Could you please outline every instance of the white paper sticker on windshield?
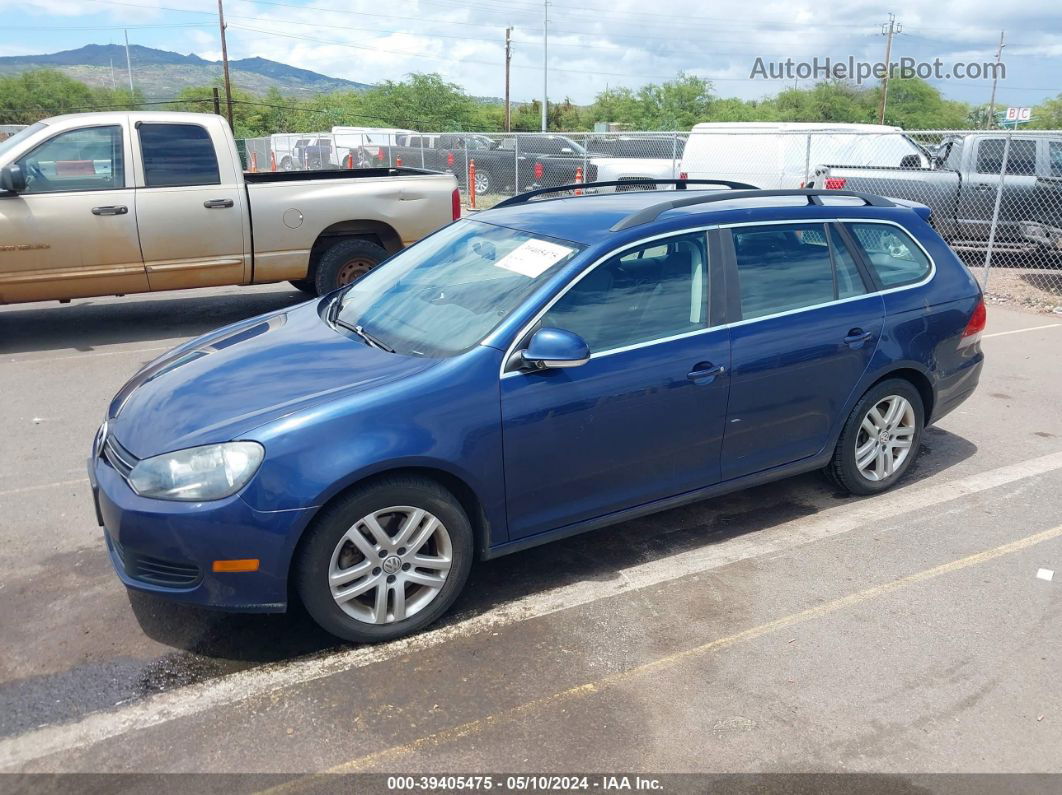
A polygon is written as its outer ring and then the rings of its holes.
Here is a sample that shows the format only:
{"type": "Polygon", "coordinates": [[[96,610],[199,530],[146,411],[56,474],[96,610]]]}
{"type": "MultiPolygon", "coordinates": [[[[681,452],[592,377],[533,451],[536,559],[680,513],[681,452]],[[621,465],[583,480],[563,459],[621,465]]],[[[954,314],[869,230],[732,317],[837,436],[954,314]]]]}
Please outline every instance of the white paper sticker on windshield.
{"type": "Polygon", "coordinates": [[[550,267],[573,252],[572,248],[539,239],[533,239],[525,242],[495,263],[496,266],[532,278],[537,278],[550,267]]]}

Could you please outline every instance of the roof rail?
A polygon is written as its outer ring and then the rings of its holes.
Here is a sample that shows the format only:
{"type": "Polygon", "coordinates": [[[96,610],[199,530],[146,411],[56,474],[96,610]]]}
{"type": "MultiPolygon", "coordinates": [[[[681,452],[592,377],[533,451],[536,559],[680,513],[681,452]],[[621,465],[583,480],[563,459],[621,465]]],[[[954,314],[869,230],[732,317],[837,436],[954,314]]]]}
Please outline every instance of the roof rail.
{"type": "Polygon", "coordinates": [[[739,199],[754,198],[806,196],[810,205],[823,205],[820,197],[825,196],[833,197],[840,196],[863,199],[865,206],[884,207],[897,207],[892,201],[881,196],[853,191],[818,189],[777,189],[765,190],[753,189],[697,195],[668,200],[646,207],[627,216],[611,227],[610,231],[620,231],[651,222],[665,212],[676,208],[706,203],[739,199]]]}
{"type": "Polygon", "coordinates": [[[707,179],[657,179],[643,178],[570,184],[553,187],[534,189],[506,199],[491,208],[495,209],[525,203],[535,196],[552,193],[603,187],[617,187],[644,184],[654,185],[667,184],[672,184],[676,186],[676,190],[685,190],[687,185],[712,185],[737,190],[756,189],[756,186],[744,183],[725,180],[707,179]]]}

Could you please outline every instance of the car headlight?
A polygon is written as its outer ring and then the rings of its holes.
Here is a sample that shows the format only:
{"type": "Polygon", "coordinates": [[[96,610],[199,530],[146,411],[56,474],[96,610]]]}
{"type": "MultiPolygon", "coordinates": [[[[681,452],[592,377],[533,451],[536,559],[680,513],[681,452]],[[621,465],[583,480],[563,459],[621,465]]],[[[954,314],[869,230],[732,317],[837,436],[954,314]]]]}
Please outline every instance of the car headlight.
{"type": "Polygon", "coordinates": [[[264,457],[264,448],[256,442],[240,441],[197,447],[173,452],[142,460],[133,468],[127,479],[135,492],[144,497],[172,500],[195,501],[222,499],[235,493],[248,483],[258,469],[264,457]]]}

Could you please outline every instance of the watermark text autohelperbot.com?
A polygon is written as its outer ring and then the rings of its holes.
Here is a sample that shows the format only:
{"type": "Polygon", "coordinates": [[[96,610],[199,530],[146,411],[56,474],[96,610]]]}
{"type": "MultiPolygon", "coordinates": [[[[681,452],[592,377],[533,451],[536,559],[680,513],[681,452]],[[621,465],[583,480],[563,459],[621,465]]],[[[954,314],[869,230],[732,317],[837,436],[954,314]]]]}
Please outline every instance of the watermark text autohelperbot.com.
{"type": "MultiPolygon", "coordinates": [[[[819,80],[834,79],[855,81],[858,85],[869,79],[881,80],[886,74],[886,64],[882,62],[856,60],[853,55],[844,59],[820,58],[816,56],[808,61],[797,61],[791,58],[779,61],[770,61],[758,56],[750,73],[750,79],[791,80],[819,80]]],[[[1006,65],[1001,62],[955,62],[947,64],[939,58],[928,61],[920,61],[907,56],[887,65],[889,78],[954,79],[1006,79],[1006,65]]]]}

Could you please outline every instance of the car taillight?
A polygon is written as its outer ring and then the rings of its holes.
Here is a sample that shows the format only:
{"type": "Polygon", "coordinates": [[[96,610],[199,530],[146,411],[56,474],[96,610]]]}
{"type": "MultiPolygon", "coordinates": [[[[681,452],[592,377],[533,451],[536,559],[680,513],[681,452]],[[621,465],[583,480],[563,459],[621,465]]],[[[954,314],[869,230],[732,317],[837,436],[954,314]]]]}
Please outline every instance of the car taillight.
{"type": "Polygon", "coordinates": [[[452,219],[455,221],[460,219],[462,210],[459,190],[455,188],[452,193],[452,219]]]}
{"type": "Polygon", "coordinates": [[[683,172],[679,172],[678,179],[681,180],[688,180],[688,172],[682,171],[683,172]]]}
{"type": "Polygon", "coordinates": [[[541,180],[544,175],[544,165],[540,162],[536,162],[534,165],[534,176],[535,180],[541,180]]]}
{"type": "Polygon", "coordinates": [[[986,326],[987,318],[986,306],[983,297],[978,302],[963,332],[960,342],[960,347],[965,347],[970,346],[980,341],[982,333],[986,326]]]}
{"type": "Polygon", "coordinates": [[[447,167],[453,167],[455,163],[455,158],[453,152],[447,152],[446,157],[446,163],[447,167]]]}
{"type": "Polygon", "coordinates": [[[378,162],[383,162],[385,158],[382,148],[378,148],[376,154],[376,158],[378,162]]]}
{"type": "Polygon", "coordinates": [[[846,184],[846,178],[829,177],[824,180],[824,188],[828,190],[839,190],[844,188],[846,184]]]}

